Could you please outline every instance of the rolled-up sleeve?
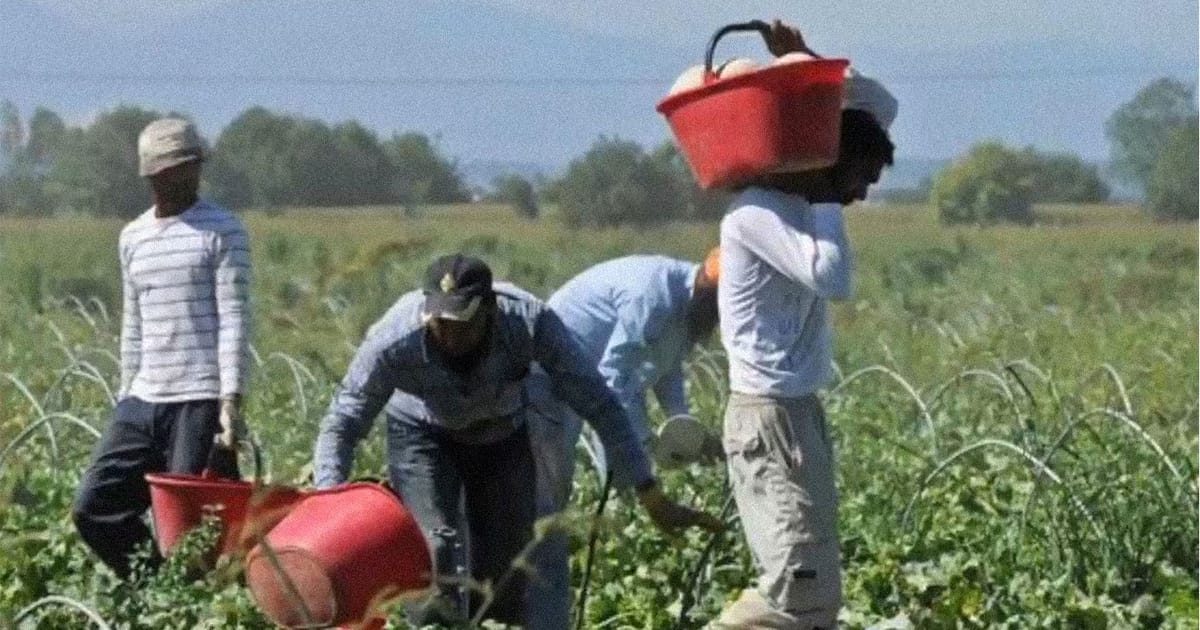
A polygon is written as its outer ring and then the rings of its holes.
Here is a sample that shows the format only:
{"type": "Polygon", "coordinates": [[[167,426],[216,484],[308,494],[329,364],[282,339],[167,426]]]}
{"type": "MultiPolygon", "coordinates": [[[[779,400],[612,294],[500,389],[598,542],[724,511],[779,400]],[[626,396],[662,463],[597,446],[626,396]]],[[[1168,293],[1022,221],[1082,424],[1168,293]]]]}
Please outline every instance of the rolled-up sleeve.
{"type": "Polygon", "coordinates": [[[367,341],[359,348],[345,377],[336,389],[328,410],[321,423],[315,447],[314,462],[315,485],[320,489],[343,483],[349,478],[356,446],[368,433],[374,420],[398,385],[397,371],[389,364],[385,351],[387,347],[367,341]]]}
{"type": "Polygon", "coordinates": [[[629,417],[615,394],[611,391],[598,370],[585,359],[585,352],[552,311],[546,309],[538,316],[534,333],[534,357],[549,376],[555,396],[564,402],[589,423],[599,436],[609,458],[615,486],[619,488],[635,487],[653,478],[650,462],[630,423],[629,417]]]}

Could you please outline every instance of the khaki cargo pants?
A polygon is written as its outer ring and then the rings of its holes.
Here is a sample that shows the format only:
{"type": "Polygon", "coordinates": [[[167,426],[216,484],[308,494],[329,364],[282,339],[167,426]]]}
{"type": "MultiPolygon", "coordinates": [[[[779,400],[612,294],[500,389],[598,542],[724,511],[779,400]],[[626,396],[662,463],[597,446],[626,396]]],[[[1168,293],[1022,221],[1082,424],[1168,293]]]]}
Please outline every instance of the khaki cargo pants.
{"type": "Polygon", "coordinates": [[[840,552],[837,536],[837,513],[838,497],[835,484],[833,447],[821,405],[815,394],[797,398],[759,397],[733,393],[725,414],[724,441],[733,492],[745,534],[759,572],[757,588],[748,589],[708,627],[714,630],[753,629],[807,630],[815,628],[836,629],[841,600],[840,552]]]}

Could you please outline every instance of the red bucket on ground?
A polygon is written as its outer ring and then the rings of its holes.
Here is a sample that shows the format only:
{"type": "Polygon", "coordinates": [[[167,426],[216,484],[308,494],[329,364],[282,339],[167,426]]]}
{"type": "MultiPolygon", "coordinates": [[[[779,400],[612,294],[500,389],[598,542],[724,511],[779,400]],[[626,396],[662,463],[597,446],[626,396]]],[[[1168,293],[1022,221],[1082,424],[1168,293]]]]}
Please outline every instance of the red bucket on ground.
{"type": "Polygon", "coordinates": [[[149,484],[158,548],[163,555],[168,555],[185,533],[200,525],[205,514],[210,512],[221,521],[222,531],[216,547],[216,554],[243,554],[252,547],[256,533],[261,536],[271,529],[303,495],[298,489],[281,486],[257,486],[249,482],[194,475],[162,473],[152,473],[144,476],[149,484]],[[247,522],[252,523],[254,531],[244,530],[247,522]]]}
{"type": "Polygon", "coordinates": [[[310,493],[265,537],[266,547],[261,544],[253,548],[246,558],[246,582],[261,610],[278,625],[291,628],[355,624],[374,616],[381,606],[406,594],[422,593],[431,585],[432,565],[428,544],[415,520],[391,491],[371,483],[354,483],[310,493]]]}

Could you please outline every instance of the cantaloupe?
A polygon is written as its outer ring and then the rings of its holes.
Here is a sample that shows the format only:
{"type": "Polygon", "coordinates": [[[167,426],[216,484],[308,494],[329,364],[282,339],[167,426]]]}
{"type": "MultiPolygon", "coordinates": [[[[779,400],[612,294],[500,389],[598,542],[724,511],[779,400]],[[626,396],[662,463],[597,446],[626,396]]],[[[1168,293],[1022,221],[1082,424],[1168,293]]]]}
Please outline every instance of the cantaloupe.
{"type": "Polygon", "coordinates": [[[798,62],[805,61],[810,61],[816,58],[806,53],[796,51],[798,52],[791,52],[776,58],[773,62],[775,65],[798,62]]]}
{"type": "Polygon", "coordinates": [[[675,81],[668,92],[671,95],[703,86],[704,74],[704,65],[695,65],[686,69],[675,81]]]}
{"type": "Polygon", "coordinates": [[[730,78],[759,70],[760,65],[754,60],[742,57],[736,57],[729,60],[720,66],[717,71],[718,76],[723,79],[730,78]]]}

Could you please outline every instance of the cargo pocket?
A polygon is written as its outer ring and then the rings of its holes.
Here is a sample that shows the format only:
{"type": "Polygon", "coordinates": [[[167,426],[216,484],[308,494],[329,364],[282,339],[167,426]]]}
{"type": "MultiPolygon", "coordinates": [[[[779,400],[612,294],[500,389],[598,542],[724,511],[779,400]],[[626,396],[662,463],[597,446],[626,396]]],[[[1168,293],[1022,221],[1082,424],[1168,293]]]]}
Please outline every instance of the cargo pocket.
{"type": "Polygon", "coordinates": [[[784,567],[782,572],[766,580],[769,595],[774,604],[797,618],[812,619],[818,625],[827,625],[835,619],[842,602],[840,566],[840,551],[835,541],[825,541],[817,543],[802,544],[792,547],[788,564],[784,567]]]}
{"type": "MultiPolygon", "coordinates": [[[[767,527],[776,543],[787,545],[805,542],[807,538],[804,531],[793,526],[802,518],[802,506],[809,501],[803,487],[797,483],[798,461],[792,461],[787,442],[787,434],[780,429],[780,420],[786,420],[786,413],[779,405],[758,404],[743,406],[735,411],[739,417],[727,419],[724,443],[732,481],[743,488],[743,495],[755,505],[747,507],[768,520],[767,527]]],[[[747,508],[739,507],[744,513],[747,508]]]]}

